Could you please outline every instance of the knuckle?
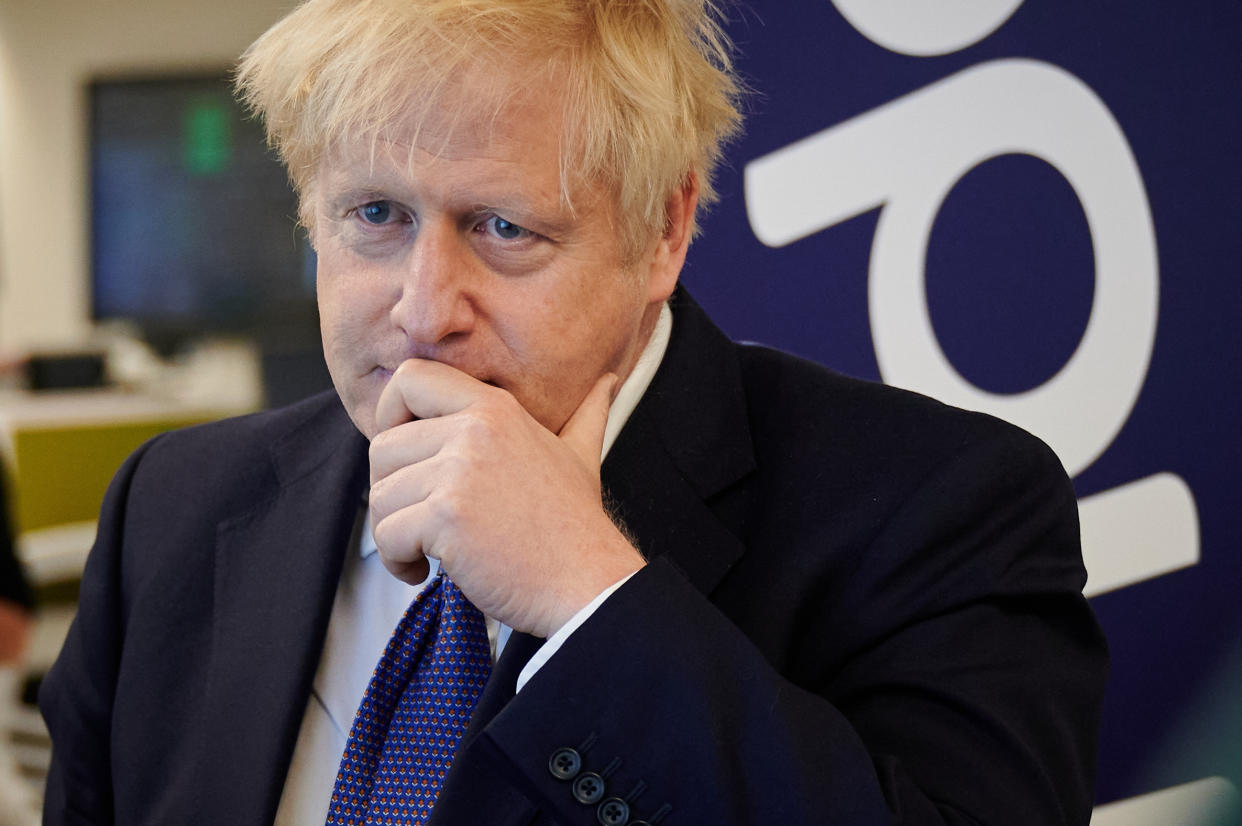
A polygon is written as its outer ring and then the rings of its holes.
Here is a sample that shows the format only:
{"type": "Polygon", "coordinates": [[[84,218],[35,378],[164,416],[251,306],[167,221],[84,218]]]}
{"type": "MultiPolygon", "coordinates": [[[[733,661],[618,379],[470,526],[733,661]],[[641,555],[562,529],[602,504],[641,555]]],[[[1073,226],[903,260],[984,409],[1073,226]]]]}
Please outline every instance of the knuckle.
{"type": "Polygon", "coordinates": [[[438,489],[427,501],[430,513],[438,525],[444,526],[456,524],[463,510],[464,504],[468,499],[457,486],[447,486],[442,489],[438,489]]]}
{"type": "Polygon", "coordinates": [[[490,387],[491,391],[488,396],[488,400],[494,405],[498,413],[507,416],[516,414],[522,410],[521,406],[517,399],[509,390],[499,387],[490,387]]]}
{"type": "Polygon", "coordinates": [[[469,469],[469,460],[467,459],[468,445],[455,445],[444,451],[438,457],[437,474],[442,483],[436,487],[448,488],[465,477],[469,469]]]}
{"type": "Polygon", "coordinates": [[[386,556],[390,553],[393,543],[396,538],[394,535],[396,527],[392,519],[385,517],[376,520],[372,527],[372,535],[381,554],[386,556]]]}
{"type": "Polygon", "coordinates": [[[485,403],[473,406],[464,412],[461,425],[461,433],[466,439],[477,442],[489,440],[498,429],[498,418],[494,411],[485,403]]]}
{"type": "Polygon", "coordinates": [[[379,515],[387,515],[387,497],[391,487],[391,483],[387,477],[373,483],[370,487],[368,495],[368,503],[373,512],[379,515]]]}
{"type": "Polygon", "coordinates": [[[372,438],[368,450],[368,458],[370,463],[374,465],[383,458],[383,455],[389,451],[392,429],[379,432],[372,438]]]}

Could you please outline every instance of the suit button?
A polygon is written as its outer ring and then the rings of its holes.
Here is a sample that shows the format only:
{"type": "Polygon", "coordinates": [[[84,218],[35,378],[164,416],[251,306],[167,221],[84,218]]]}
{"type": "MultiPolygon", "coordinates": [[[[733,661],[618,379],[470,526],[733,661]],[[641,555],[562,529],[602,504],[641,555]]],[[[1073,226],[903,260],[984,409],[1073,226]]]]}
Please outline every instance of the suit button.
{"type": "Polygon", "coordinates": [[[625,826],[629,820],[630,809],[627,803],[619,798],[613,797],[602,802],[597,809],[597,819],[601,826],[625,826]]]}
{"type": "Polygon", "coordinates": [[[605,783],[603,777],[593,772],[587,772],[578,776],[572,786],[573,797],[581,803],[590,805],[595,804],[602,800],[605,793],[605,783]]]}
{"type": "Polygon", "coordinates": [[[582,760],[580,755],[575,749],[566,747],[557,750],[549,759],[548,767],[552,776],[560,780],[569,780],[578,775],[582,765],[582,760]]]}

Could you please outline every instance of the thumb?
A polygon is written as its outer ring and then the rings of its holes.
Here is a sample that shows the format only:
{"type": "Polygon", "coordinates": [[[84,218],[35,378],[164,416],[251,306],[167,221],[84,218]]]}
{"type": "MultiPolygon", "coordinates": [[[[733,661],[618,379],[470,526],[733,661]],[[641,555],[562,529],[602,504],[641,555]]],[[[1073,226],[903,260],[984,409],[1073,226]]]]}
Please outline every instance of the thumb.
{"type": "Polygon", "coordinates": [[[561,429],[559,437],[579,458],[587,468],[599,472],[604,435],[614,391],[619,383],[618,377],[610,372],[600,377],[561,429]]]}

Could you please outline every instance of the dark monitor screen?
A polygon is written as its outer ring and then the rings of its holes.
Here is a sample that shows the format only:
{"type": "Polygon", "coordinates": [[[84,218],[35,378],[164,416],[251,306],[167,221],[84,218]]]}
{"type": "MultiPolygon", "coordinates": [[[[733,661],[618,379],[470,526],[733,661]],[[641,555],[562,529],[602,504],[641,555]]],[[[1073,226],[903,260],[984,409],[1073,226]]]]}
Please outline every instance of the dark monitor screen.
{"type": "Polygon", "coordinates": [[[253,333],[270,324],[314,316],[314,258],[296,219],[296,201],[283,168],[266,145],[261,126],[234,100],[228,78],[221,76],[96,81],[90,85],[91,244],[93,316],[97,319],[123,318],[135,322],[153,343],[166,345],[213,334],[253,333]]]}

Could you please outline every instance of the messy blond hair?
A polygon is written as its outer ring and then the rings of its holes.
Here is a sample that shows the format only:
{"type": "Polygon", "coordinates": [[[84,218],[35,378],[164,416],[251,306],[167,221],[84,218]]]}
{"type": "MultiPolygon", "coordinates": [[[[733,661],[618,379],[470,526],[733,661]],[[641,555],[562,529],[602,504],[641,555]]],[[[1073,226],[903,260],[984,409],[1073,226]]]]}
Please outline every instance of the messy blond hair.
{"type": "Polygon", "coordinates": [[[562,197],[572,206],[573,189],[586,182],[611,188],[629,250],[634,253],[663,229],[666,199],[692,174],[697,177],[702,205],[714,202],[713,174],[726,142],[740,127],[740,85],[731,66],[731,46],[721,30],[715,0],[307,0],[263,35],[243,55],[236,74],[239,96],[264,119],[269,139],[284,160],[302,202],[302,221],[311,227],[309,196],[321,158],[333,144],[383,136],[387,128],[448,113],[497,114],[511,85],[498,82],[492,94],[472,87],[469,101],[453,95],[455,81],[481,66],[497,71],[541,67],[563,90],[561,167],[562,197]]]}

